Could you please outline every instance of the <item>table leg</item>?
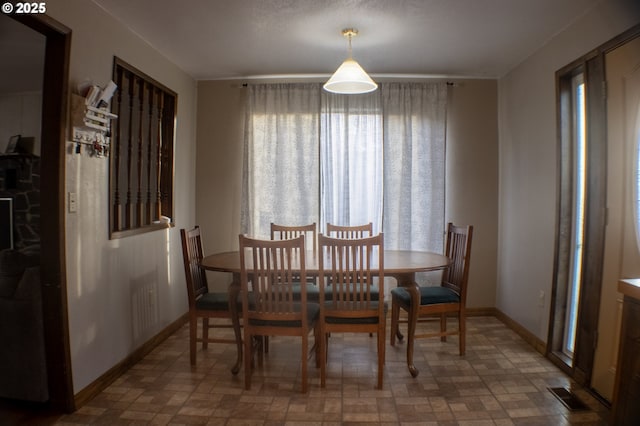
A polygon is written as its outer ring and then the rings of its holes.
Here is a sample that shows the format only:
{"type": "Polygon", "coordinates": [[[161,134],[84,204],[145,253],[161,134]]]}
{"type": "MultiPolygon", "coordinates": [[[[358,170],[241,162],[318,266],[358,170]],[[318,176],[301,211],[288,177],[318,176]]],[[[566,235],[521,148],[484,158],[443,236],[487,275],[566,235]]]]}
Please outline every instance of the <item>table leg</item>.
{"type": "Polygon", "coordinates": [[[236,364],[232,367],[231,371],[233,375],[237,375],[242,365],[243,353],[243,347],[240,323],[240,313],[238,309],[238,297],[240,290],[240,280],[238,274],[233,274],[233,280],[229,286],[228,292],[229,296],[229,310],[231,315],[231,319],[236,341],[237,349],[237,357],[236,364]]]}
{"type": "Polygon", "coordinates": [[[420,299],[420,292],[417,283],[413,282],[405,288],[410,292],[411,298],[411,309],[409,313],[408,324],[407,349],[407,362],[408,368],[412,377],[418,377],[419,371],[413,362],[414,342],[415,338],[414,338],[416,329],[420,299]]]}
{"type": "MultiPolygon", "coordinates": [[[[419,287],[415,281],[415,273],[404,273],[402,274],[394,274],[392,275],[396,280],[398,286],[406,288],[411,297],[412,308],[409,313],[408,321],[407,352],[407,365],[412,377],[418,377],[419,371],[413,361],[414,339],[417,322],[420,299],[419,287]]],[[[397,337],[401,340],[403,337],[398,328],[397,337]]]]}

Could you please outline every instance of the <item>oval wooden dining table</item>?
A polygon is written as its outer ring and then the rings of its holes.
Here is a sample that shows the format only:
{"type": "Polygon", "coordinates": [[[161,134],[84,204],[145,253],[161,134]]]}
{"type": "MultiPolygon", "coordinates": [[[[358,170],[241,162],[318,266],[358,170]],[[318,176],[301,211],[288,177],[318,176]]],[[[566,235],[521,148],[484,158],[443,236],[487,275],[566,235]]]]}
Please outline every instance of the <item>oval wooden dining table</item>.
{"type": "MultiPolygon", "coordinates": [[[[410,292],[413,306],[412,316],[408,318],[409,330],[415,330],[417,319],[418,305],[420,301],[418,285],[415,279],[415,274],[419,272],[425,272],[441,270],[450,265],[450,259],[444,255],[432,252],[403,250],[384,250],[384,275],[394,278],[398,286],[403,286],[410,292]]],[[[201,267],[206,270],[220,272],[229,272],[233,277],[228,289],[229,293],[230,309],[237,346],[237,360],[231,371],[234,375],[238,373],[242,364],[242,343],[240,319],[236,303],[230,303],[236,300],[240,289],[240,258],[238,250],[213,254],[204,257],[201,262],[201,267]]],[[[305,253],[306,272],[308,276],[319,276],[319,261],[317,253],[313,251],[305,253]]],[[[413,337],[408,335],[407,344],[407,365],[412,376],[416,377],[419,372],[413,362],[413,337]]],[[[294,265],[293,269],[299,269],[300,265],[294,265]]],[[[377,270],[377,265],[374,265],[373,269],[377,270]]]]}

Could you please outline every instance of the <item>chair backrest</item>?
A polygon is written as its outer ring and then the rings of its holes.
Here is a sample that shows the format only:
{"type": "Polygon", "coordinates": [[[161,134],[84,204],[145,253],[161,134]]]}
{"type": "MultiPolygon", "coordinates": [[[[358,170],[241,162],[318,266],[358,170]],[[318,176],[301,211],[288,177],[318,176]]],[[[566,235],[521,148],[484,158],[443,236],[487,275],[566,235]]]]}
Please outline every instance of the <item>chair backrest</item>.
{"type": "Polygon", "coordinates": [[[350,239],[370,237],[373,235],[373,229],[372,224],[370,221],[368,224],[351,226],[344,226],[327,223],[326,232],[328,237],[333,237],[345,239],[350,239]]]}
{"type": "Polygon", "coordinates": [[[208,286],[205,269],[201,268],[200,263],[203,257],[203,250],[201,238],[201,232],[198,225],[193,228],[188,230],[181,228],[182,250],[189,305],[190,310],[195,307],[195,301],[204,294],[208,292],[208,286]]]}
{"type": "Polygon", "coordinates": [[[243,306],[243,314],[245,322],[251,319],[282,321],[298,321],[306,319],[306,286],[299,286],[300,298],[294,298],[296,285],[295,280],[297,276],[306,281],[305,248],[304,236],[300,236],[294,239],[280,240],[268,240],[254,239],[240,234],[239,238],[241,294],[243,306]],[[296,304],[300,305],[300,309],[295,309],[296,304]]]}
{"type": "Polygon", "coordinates": [[[350,239],[327,237],[321,234],[319,236],[320,253],[319,257],[321,310],[323,306],[322,302],[332,304],[338,309],[383,310],[384,280],[384,253],[383,234],[381,233],[376,236],[358,239],[350,239]],[[379,287],[374,292],[374,285],[379,287]]]}
{"type": "Polygon", "coordinates": [[[301,235],[305,236],[305,242],[307,249],[311,244],[314,251],[316,250],[317,244],[317,237],[316,222],[308,225],[294,226],[271,223],[270,234],[271,240],[281,240],[297,238],[301,235]]]}
{"type": "Polygon", "coordinates": [[[446,236],[445,255],[450,258],[452,263],[443,273],[442,285],[455,291],[460,295],[461,303],[465,304],[469,269],[473,226],[456,226],[449,222],[447,227],[446,236]]]}

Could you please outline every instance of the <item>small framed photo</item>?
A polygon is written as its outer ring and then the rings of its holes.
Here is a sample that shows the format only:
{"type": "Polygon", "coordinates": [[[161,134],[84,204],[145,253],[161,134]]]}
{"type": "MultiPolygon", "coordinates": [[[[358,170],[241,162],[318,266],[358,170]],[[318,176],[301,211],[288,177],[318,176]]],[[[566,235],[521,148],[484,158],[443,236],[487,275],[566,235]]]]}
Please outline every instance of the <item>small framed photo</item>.
{"type": "Polygon", "coordinates": [[[5,150],[5,153],[15,153],[17,148],[18,143],[21,137],[21,135],[13,135],[15,136],[11,136],[5,150]]]}

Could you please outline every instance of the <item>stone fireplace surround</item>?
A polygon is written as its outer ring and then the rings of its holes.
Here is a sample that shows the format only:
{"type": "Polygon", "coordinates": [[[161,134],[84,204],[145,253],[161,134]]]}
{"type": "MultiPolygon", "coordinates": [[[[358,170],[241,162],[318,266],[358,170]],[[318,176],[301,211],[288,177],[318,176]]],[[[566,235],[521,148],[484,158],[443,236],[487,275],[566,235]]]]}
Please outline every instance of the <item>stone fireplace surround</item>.
{"type": "Polygon", "coordinates": [[[14,227],[13,232],[15,249],[25,253],[34,254],[39,253],[40,241],[40,158],[29,154],[5,154],[0,156],[0,198],[13,198],[13,219],[14,227]]]}

